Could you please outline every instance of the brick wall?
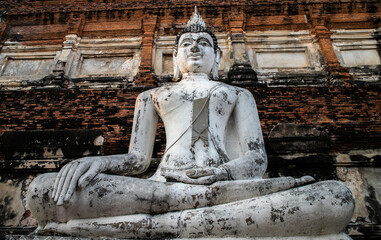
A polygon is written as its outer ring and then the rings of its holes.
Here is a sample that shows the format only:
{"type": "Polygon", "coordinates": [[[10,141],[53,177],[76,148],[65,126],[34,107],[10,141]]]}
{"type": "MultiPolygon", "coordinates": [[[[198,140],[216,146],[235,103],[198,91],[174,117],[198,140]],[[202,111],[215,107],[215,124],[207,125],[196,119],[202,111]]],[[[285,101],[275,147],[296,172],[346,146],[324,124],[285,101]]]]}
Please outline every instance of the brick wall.
{"type": "MultiPolygon", "coordinates": [[[[279,124],[289,124],[313,126],[329,133],[332,140],[331,152],[358,149],[364,149],[381,147],[381,142],[367,142],[373,136],[378,136],[381,132],[380,114],[381,110],[381,87],[377,85],[342,87],[268,87],[264,85],[246,87],[254,94],[256,100],[263,130],[264,137],[268,138],[271,131],[279,124]],[[356,140],[355,144],[349,141],[342,143],[343,139],[350,136],[356,140]]],[[[135,98],[143,90],[139,88],[116,90],[94,90],[52,89],[40,90],[6,91],[0,92],[0,98],[2,102],[0,109],[0,133],[7,131],[54,130],[75,129],[81,130],[88,129],[102,130],[104,137],[103,154],[111,154],[127,152],[132,123],[135,98]]],[[[158,142],[165,143],[163,132],[161,128],[158,142]]]]}

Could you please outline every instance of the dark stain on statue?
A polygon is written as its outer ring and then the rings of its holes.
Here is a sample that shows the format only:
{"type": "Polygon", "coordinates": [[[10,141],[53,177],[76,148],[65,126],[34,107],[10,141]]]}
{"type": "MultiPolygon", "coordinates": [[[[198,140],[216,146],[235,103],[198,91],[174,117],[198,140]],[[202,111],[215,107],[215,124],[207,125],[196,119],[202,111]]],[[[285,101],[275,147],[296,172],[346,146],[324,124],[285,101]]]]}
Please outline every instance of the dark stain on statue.
{"type": "Polygon", "coordinates": [[[342,204],[347,204],[351,202],[351,198],[348,194],[344,194],[342,195],[336,194],[334,197],[339,200],[341,200],[340,202],[340,206],[344,205],[342,204]]]}
{"type": "Polygon", "coordinates": [[[276,209],[272,207],[271,208],[271,215],[270,219],[274,222],[278,219],[281,221],[279,222],[284,222],[284,218],[283,217],[285,214],[284,209],[285,211],[285,207],[281,207],[281,209],[276,209]]]}
{"type": "Polygon", "coordinates": [[[311,206],[315,200],[315,197],[313,196],[308,196],[305,200],[309,202],[310,204],[311,206]]]}
{"type": "Polygon", "coordinates": [[[235,93],[237,96],[243,91],[237,88],[235,89],[235,93]]]}
{"type": "Polygon", "coordinates": [[[249,225],[247,226],[251,225],[255,223],[255,220],[254,222],[250,216],[249,218],[248,218],[245,220],[247,225],[249,225]]]}
{"type": "MultiPolygon", "coordinates": [[[[95,178],[91,181],[90,181],[89,186],[93,186],[100,182],[101,180],[97,178],[95,178]]],[[[89,179],[90,178],[86,178],[86,181],[90,180],[89,179]]]]}
{"type": "Polygon", "coordinates": [[[144,103],[144,107],[148,106],[147,105],[147,103],[149,99],[149,97],[144,97],[146,98],[143,98],[144,103]]]}
{"type": "Polygon", "coordinates": [[[260,146],[258,142],[254,142],[252,141],[248,143],[248,146],[249,150],[254,151],[254,150],[258,150],[260,146]]]}
{"type": "Polygon", "coordinates": [[[232,226],[226,224],[228,223],[230,219],[228,218],[221,218],[217,220],[217,222],[219,225],[223,225],[221,227],[222,230],[231,230],[232,228],[232,226]]]}
{"type": "Polygon", "coordinates": [[[222,96],[222,100],[225,101],[228,99],[228,94],[224,91],[221,92],[222,96]]]}
{"type": "Polygon", "coordinates": [[[288,210],[289,215],[290,214],[294,214],[296,211],[300,211],[300,208],[298,207],[294,207],[288,210]]]}
{"type": "Polygon", "coordinates": [[[42,202],[45,203],[49,203],[50,201],[49,191],[44,191],[42,195],[42,202]]]}
{"type": "Polygon", "coordinates": [[[223,106],[221,104],[217,106],[216,107],[215,109],[218,114],[223,116],[225,114],[223,106]]]}
{"type": "Polygon", "coordinates": [[[195,154],[194,148],[193,145],[190,149],[190,151],[193,157],[195,154]]]}
{"type": "Polygon", "coordinates": [[[264,187],[260,185],[258,188],[258,191],[261,193],[259,194],[263,194],[264,190],[264,187]]]}
{"type": "MultiPolygon", "coordinates": [[[[139,129],[140,118],[141,110],[139,109],[137,113],[137,119],[136,117],[137,121],[136,119],[135,132],[137,133],[139,129]]],[[[135,141],[136,144],[137,139],[136,141],[136,137],[134,141],[135,141]]]]}
{"type": "Polygon", "coordinates": [[[255,162],[260,166],[264,164],[266,162],[262,159],[255,159],[255,162]]]}
{"type": "Polygon", "coordinates": [[[188,101],[192,101],[193,100],[193,96],[195,95],[196,90],[195,90],[190,94],[185,91],[183,91],[183,93],[181,97],[181,99],[188,101]]]}
{"type": "Polygon", "coordinates": [[[95,189],[95,191],[98,195],[99,198],[103,198],[105,196],[109,193],[112,192],[106,188],[102,187],[99,187],[95,189]]]}

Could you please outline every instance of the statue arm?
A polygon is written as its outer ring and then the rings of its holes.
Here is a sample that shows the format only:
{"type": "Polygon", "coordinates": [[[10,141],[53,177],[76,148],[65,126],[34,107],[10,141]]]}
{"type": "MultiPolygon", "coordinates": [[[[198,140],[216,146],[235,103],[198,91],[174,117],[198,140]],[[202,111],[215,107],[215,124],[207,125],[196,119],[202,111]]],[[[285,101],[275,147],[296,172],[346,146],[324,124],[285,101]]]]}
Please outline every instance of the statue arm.
{"type": "Polygon", "coordinates": [[[261,178],[265,172],[267,167],[267,157],[264,145],[260,123],[256,105],[254,98],[250,92],[245,90],[239,93],[233,115],[238,136],[243,155],[236,159],[234,159],[220,166],[221,167],[226,169],[229,173],[231,178],[235,180],[239,180],[257,178],[261,178]]]}
{"type": "Polygon", "coordinates": [[[104,156],[85,157],[71,162],[65,165],[59,172],[56,177],[52,194],[51,196],[59,206],[70,199],[76,187],[86,187],[94,177],[99,173],[104,172],[108,172],[127,175],[132,175],[142,173],[149,167],[153,148],[158,118],[152,100],[150,92],[146,91],[139,95],[136,102],[134,115],[133,130],[130,143],[129,153],[116,155],[104,156]]]}
{"type": "Polygon", "coordinates": [[[128,154],[115,155],[111,156],[106,156],[105,158],[108,162],[107,170],[113,173],[128,175],[133,175],[142,173],[149,167],[151,160],[158,120],[158,115],[155,109],[150,92],[147,91],[140,94],[137,98],[135,106],[133,125],[130,142],[129,150],[128,154]]]}

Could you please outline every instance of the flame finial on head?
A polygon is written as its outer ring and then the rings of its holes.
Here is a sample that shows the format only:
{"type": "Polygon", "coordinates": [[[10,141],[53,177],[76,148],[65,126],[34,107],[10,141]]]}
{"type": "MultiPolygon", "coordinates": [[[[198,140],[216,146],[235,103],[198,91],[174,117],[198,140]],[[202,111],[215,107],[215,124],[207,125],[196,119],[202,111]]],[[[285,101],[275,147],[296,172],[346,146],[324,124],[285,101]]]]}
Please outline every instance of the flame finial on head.
{"type": "Polygon", "coordinates": [[[197,10],[197,6],[195,6],[194,12],[190,20],[188,21],[187,26],[186,28],[190,31],[188,32],[201,32],[206,31],[206,27],[205,23],[197,10]]]}

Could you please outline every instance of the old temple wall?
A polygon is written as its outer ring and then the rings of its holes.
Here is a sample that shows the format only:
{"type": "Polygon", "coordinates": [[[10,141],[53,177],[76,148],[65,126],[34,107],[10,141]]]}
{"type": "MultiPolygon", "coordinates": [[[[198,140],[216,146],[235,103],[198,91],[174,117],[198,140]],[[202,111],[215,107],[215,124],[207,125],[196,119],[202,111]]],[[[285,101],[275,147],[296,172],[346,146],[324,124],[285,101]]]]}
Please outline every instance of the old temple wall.
{"type": "MultiPolygon", "coordinates": [[[[58,170],[67,162],[83,156],[127,153],[132,123],[135,98],[141,91],[172,82],[172,54],[176,34],[184,28],[196,4],[207,26],[215,32],[222,52],[219,72],[221,81],[246,88],[252,92],[257,103],[269,160],[268,177],[311,175],[318,180],[333,179],[344,181],[352,191],[356,199],[355,213],[347,230],[353,239],[379,239],[381,235],[381,80],[381,3],[377,0],[351,0],[247,1],[223,1],[219,0],[199,1],[133,1],[112,0],[20,1],[0,1],[0,230],[2,235],[12,232],[27,233],[35,229],[36,223],[25,205],[25,192],[31,180],[41,173],[58,170]]],[[[151,169],[141,177],[147,177],[159,162],[165,146],[165,134],[162,124],[159,124],[151,169]]]]}

